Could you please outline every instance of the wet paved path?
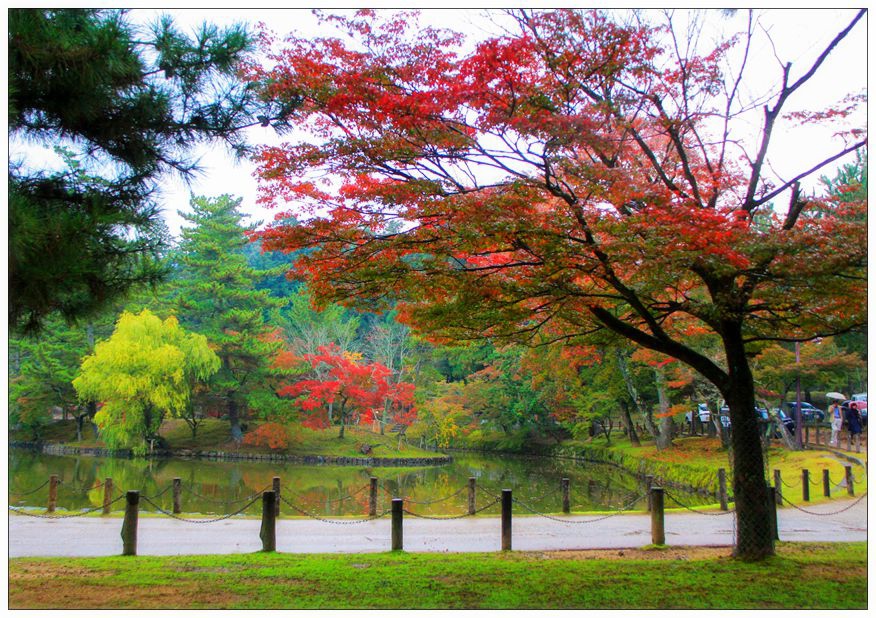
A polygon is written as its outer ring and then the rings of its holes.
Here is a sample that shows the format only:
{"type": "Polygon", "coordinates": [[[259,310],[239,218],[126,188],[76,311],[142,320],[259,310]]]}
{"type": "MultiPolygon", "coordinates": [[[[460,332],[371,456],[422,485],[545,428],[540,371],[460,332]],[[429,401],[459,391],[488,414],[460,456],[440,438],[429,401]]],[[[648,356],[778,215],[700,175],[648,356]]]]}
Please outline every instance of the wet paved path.
{"type": "MultiPolygon", "coordinates": [[[[513,550],[550,550],[642,547],[651,543],[649,514],[626,513],[598,521],[594,516],[565,516],[558,519],[584,523],[567,523],[539,516],[514,516],[512,526],[513,550]]],[[[121,555],[121,517],[44,519],[10,513],[8,520],[8,557],[39,556],[100,556],[121,555]]],[[[213,523],[191,523],[164,517],[141,517],[138,529],[138,555],[182,555],[247,553],[260,551],[259,520],[229,519],[213,523]]],[[[388,515],[380,519],[357,523],[335,524],[311,519],[287,520],[281,517],[277,522],[277,551],[289,553],[356,553],[389,551],[390,547],[390,520],[388,515]]],[[[867,541],[867,499],[861,500],[839,499],[823,504],[804,507],[809,513],[790,507],[780,508],[778,514],[780,539],[784,541],[867,541]]],[[[412,552],[467,552],[500,550],[500,518],[482,517],[439,521],[416,518],[406,515],[404,521],[404,550],[412,552]]],[[[735,532],[735,514],[711,515],[685,511],[667,513],[665,520],[667,545],[728,546],[733,544],[735,532]]]]}

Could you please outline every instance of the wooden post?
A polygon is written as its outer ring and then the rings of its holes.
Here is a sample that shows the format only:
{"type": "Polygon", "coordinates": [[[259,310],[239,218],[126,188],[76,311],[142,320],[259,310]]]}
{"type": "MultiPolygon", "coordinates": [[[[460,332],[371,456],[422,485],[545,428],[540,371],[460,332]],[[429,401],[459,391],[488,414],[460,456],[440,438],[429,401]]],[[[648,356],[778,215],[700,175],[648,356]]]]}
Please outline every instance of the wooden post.
{"type": "Polygon", "coordinates": [[[56,508],[57,498],[57,489],[59,481],[58,475],[50,475],[50,477],[48,496],[47,512],[50,513],[54,512],[56,508]]]}
{"type": "Polygon", "coordinates": [[[652,475],[646,475],[645,478],[646,488],[647,502],[647,512],[652,512],[651,495],[651,490],[653,486],[654,476],[652,475]]]}
{"type": "Polygon", "coordinates": [[[809,425],[804,425],[804,443],[808,445],[809,444],[810,434],[810,429],[809,425]]]}
{"type": "Polygon", "coordinates": [[[651,487],[650,494],[651,518],[652,545],[665,545],[664,507],[664,490],[660,487],[651,487]]]}
{"type": "Polygon", "coordinates": [[[728,499],[727,495],[726,472],[725,468],[719,468],[717,473],[718,477],[718,483],[720,507],[721,511],[728,511],[728,499]]]}
{"type": "Polygon", "coordinates": [[[274,552],[276,548],[276,495],[273,491],[264,491],[262,495],[262,519],[259,538],[262,540],[262,551],[267,552],[274,552]]]}
{"type": "Polygon", "coordinates": [[[562,490],[563,494],[562,501],[562,507],[563,513],[567,514],[570,513],[570,479],[566,478],[562,478],[562,490]]]}
{"type": "Polygon", "coordinates": [[[770,517],[770,524],[774,540],[779,540],[778,529],[778,525],[776,503],[776,487],[768,487],[768,502],[770,517]]]}
{"type": "Polygon", "coordinates": [[[816,434],[815,432],[816,440],[816,445],[820,445],[821,443],[821,426],[820,424],[816,424],[816,434]]]}
{"type": "Polygon", "coordinates": [[[854,487],[854,481],[852,471],[852,467],[848,464],[845,468],[845,475],[847,487],[847,491],[849,496],[855,496],[854,487]]]}
{"type": "Polygon", "coordinates": [[[501,496],[501,549],[509,551],[512,549],[512,490],[503,488],[501,496]]]}
{"type": "Polygon", "coordinates": [[[393,498],[391,509],[392,524],[391,533],[391,549],[394,551],[399,550],[403,550],[403,499],[399,498],[393,498]]]}
{"type": "Polygon", "coordinates": [[[137,529],[138,521],[139,491],[133,490],[129,490],[126,494],[126,507],[121,531],[121,535],[123,542],[123,548],[122,555],[127,556],[132,556],[136,555],[137,549],[137,529]]]}
{"type": "Polygon", "coordinates": [[[369,516],[375,517],[377,513],[378,482],[377,477],[370,477],[369,498],[369,516]]]}
{"type": "Polygon", "coordinates": [[[802,469],[802,478],[801,482],[802,488],[802,499],[807,502],[810,500],[809,483],[809,471],[806,469],[802,469]]]}
{"type": "Polygon", "coordinates": [[[775,468],[774,473],[774,485],[776,489],[776,504],[779,506],[783,505],[781,488],[782,486],[781,471],[775,468]]]}
{"type": "Polygon", "coordinates": [[[830,476],[829,469],[825,468],[823,471],[823,493],[824,497],[830,497],[830,476]]]}
{"type": "Polygon", "coordinates": [[[176,476],[173,480],[173,503],[172,514],[178,514],[182,512],[181,505],[181,479],[176,476]]]}
{"type": "Polygon", "coordinates": [[[468,515],[474,515],[476,510],[475,506],[476,504],[476,478],[471,476],[468,480],[468,515]]]}
{"type": "Polygon", "coordinates": [[[280,503],[281,499],[280,482],[280,477],[276,476],[272,480],[272,487],[275,495],[274,514],[278,518],[280,514],[280,503]]]}
{"type": "Polygon", "coordinates": [[[113,482],[112,478],[107,477],[104,482],[103,514],[109,514],[111,508],[113,488],[113,482]]]}

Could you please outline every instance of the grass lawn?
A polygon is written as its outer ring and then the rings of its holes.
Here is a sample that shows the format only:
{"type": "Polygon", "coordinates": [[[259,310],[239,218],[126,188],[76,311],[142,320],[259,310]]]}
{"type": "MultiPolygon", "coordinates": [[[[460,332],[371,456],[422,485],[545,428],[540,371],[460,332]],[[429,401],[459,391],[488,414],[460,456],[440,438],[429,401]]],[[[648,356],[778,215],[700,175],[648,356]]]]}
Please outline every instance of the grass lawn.
{"type": "Polygon", "coordinates": [[[337,555],[255,554],[216,556],[13,559],[9,561],[9,609],[123,608],[128,609],[528,609],[544,608],[567,609],[675,608],[684,609],[863,609],[867,607],[867,543],[829,544],[779,543],[776,556],[760,563],[746,563],[729,558],[729,548],[682,548],[565,552],[513,552],[470,554],[409,554],[403,552],[337,555]]]}

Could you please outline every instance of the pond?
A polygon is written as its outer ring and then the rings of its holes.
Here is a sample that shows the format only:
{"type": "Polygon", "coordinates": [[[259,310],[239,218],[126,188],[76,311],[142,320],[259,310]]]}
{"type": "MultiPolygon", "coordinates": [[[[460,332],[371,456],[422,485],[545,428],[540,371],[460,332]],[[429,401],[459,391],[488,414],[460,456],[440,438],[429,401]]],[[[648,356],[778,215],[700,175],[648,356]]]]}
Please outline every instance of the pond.
{"type": "MultiPolygon", "coordinates": [[[[632,474],[612,466],[564,459],[452,453],[453,462],[441,466],[410,468],[286,464],[274,462],[222,461],[183,459],[131,459],[49,455],[21,449],[9,449],[9,506],[44,509],[48,499],[47,481],[52,473],[59,476],[57,508],[72,511],[95,509],[103,505],[104,479],[112,477],[115,499],[128,490],[140,490],[142,511],[172,510],[172,479],[181,478],[182,512],[221,516],[239,511],[249,515],[260,515],[261,502],[252,498],[271,486],[274,475],[281,477],[282,512],[289,515],[331,516],[368,516],[370,478],[378,478],[378,513],[388,510],[392,497],[404,497],[406,510],[429,516],[453,516],[467,513],[469,477],[477,478],[476,509],[487,514],[498,514],[501,509],[495,502],[502,489],[512,489],[516,512],[560,512],[562,507],[562,477],[570,478],[571,511],[583,511],[626,508],[644,511],[644,483],[632,474]]],[[[698,495],[684,494],[687,503],[693,505],[713,501],[698,495]]],[[[124,499],[114,502],[112,510],[124,510],[124,499]]]]}

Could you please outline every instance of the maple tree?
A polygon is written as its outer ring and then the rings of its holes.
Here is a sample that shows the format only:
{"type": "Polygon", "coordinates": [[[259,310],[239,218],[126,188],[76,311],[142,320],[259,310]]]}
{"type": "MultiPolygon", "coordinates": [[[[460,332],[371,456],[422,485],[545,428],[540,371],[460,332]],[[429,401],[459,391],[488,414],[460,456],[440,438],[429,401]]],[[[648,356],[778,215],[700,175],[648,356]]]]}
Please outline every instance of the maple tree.
{"type": "Polygon", "coordinates": [[[736,554],[750,560],[774,554],[749,355],[758,341],[804,340],[854,329],[866,323],[866,308],[859,302],[866,290],[866,203],[805,195],[799,183],[867,143],[859,129],[836,136],[847,140],[784,178],[772,176],[768,157],[776,134],[789,126],[847,118],[861,98],[853,95],[835,106],[806,113],[790,107],[866,13],[860,10],[802,71],[780,62],[773,87],[762,99],[744,100],[746,70],[775,58],[755,58],[752,43],[761,30],[751,12],[744,32],[701,54],[672,25],[622,24],[601,11],[514,11],[504,34],[480,42],[463,54],[460,34],[418,25],[415,15],[360,11],[354,18],[326,17],[350,34],[350,39],[288,37],[270,57],[269,65],[249,67],[249,75],[271,100],[301,102],[292,118],[311,134],[304,140],[261,149],[261,201],[266,204],[294,203],[298,225],[274,224],[260,234],[265,250],[301,251],[295,267],[318,300],[384,306],[395,301],[401,319],[437,340],[503,339],[529,342],[551,338],[572,343],[604,329],[690,366],[715,385],[730,408],[737,524],[736,554]],[[721,341],[721,358],[714,360],[687,338],[705,329],[721,341]],[[751,136],[752,116],[761,110],[759,132],[751,136]]]}
{"type": "Polygon", "coordinates": [[[340,428],[338,437],[343,439],[346,425],[353,423],[369,424],[373,420],[376,409],[386,409],[392,422],[410,425],[416,417],[413,401],[414,389],[413,384],[402,382],[394,383],[390,381],[391,371],[381,363],[362,363],[356,354],[344,353],[334,344],[321,346],[316,354],[307,354],[302,357],[315,370],[324,366],[329,369],[316,379],[306,379],[281,387],[278,391],[278,395],[298,398],[301,409],[307,414],[304,426],[320,429],[328,427],[331,423],[328,411],[330,405],[336,413],[340,428]]]}

